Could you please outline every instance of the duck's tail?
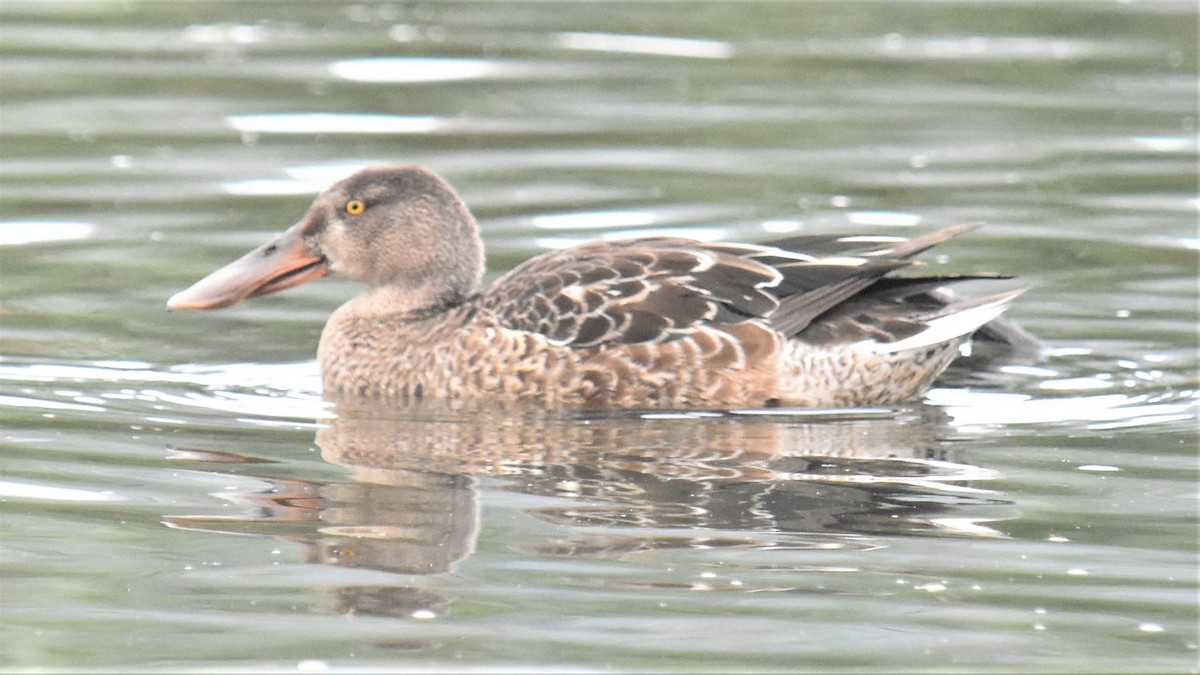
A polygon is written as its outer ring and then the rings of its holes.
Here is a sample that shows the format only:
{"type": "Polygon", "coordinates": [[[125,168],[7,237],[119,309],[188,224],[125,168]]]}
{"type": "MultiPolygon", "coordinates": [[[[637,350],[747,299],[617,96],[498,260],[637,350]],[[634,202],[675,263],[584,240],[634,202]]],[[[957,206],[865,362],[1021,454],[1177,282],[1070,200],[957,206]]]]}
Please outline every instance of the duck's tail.
{"type": "Polygon", "coordinates": [[[934,316],[923,319],[924,329],[916,333],[895,341],[885,342],[874,340],[868,341],[871,350],[877,353],[894,353],[931,347],[944,344],[974,333],[995,320],[1009,307],[1012,301],[1028,289],[1019,289],[995,294],[977,299],[949,304],[934,316]]]}

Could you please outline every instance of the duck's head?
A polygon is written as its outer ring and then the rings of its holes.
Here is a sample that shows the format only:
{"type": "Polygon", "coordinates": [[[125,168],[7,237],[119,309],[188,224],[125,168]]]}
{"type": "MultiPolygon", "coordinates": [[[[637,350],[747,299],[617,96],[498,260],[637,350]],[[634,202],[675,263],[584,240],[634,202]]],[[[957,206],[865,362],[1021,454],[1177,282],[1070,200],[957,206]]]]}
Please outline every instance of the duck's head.
{"type": "Polygon", "coordinates": [[[230,306],[244,299],[284,290],[333,273],[385,290],[406,310],[451,303],[471,292],[484,274],[483,247],[475,220],[453,189],[431,170],[416,166],[367,168],[333,185],[315,199],[304,218],[270,241],[212,273],[168,300],[169,309],[213,309],[230,306]]]}

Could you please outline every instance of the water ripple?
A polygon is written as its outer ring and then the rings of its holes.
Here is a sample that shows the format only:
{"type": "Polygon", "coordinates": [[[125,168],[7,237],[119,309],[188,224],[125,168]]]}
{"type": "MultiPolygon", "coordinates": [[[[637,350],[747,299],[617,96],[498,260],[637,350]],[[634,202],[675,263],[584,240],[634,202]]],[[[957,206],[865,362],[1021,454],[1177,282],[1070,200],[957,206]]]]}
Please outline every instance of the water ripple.
{"type": "Polygon", "coordinates": [[[0,246],[15,246],[60,241],[88,239],[94,234],[96,228],[94,224],[82,222],[44,221],[9,221],[0,223],[0,246]]]}
{"type": "Polygon", "coordinates": [[[935,388],[928,393],[926,402],[941,407],[951,416],[956,427],[1004,426],[1033,424],[1082,423],[1093,430],[1167,425],[1182,421],[1195,420],[1200,412],[1200,392],[1181,392],[1164,400],[1147,394],[1139,395],[1109,394],[1060,398],[1036,398],[1025,394],[980,392],[961,389],[935,388]]]}
{"type": "Polygon", "coordinates": [[[321,133],[394,134],[423,134],[446,130],[446,125],[437,117],[394,115],[333,113],[286,113],[282,114],[238,115],[226,117],[229,127],[244,133],[308,134],[321,133]]]}
{"type": "Polygon", "coordinates": [[[145,422],[174,425],[191,424],[199,412],[233,414],[238,421],[257,425],[310,426],[313,420],[332,416],[328,404],[323,400],[315,362],[296,364],[232,364],[216,366],[182,365],[162,370],[136,363],[75,364],[55,363],[16,364],[0,358],[0,383],[40,383],[36,397],[29,388],[0,396],[0,407],[22,408],[47,412],[104,413],[120,410],[135,412],[145,422]],[[44,383],[59,385],[59,389],[47,390],[44,383]]]}
{"type": "Polygon", "coordinates": [[[705,59],[730,59],[737,53],[733,44],[724,41],[689,38],[603,33],[565,32],[552,37],[553,43],[562,48],[574,50],[705,59]]]}

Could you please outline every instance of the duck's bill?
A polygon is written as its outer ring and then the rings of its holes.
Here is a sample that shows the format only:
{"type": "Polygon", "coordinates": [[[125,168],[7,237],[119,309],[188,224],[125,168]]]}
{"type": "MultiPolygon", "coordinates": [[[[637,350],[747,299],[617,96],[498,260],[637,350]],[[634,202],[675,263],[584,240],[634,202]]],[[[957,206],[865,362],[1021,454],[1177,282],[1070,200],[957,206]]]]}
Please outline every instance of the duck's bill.
{"type": "Polygon", "coordinates": [[[306,283],[326,275],[329,270],[325,259],[307,248],[300,233],[301,224],[296,224],[274,239],[251,251],[237,260],[213,272],[187,289],[176,294],[167,301],[168,309],[216,309],[230,306],[248,298],[274,293],[306,283]]]}

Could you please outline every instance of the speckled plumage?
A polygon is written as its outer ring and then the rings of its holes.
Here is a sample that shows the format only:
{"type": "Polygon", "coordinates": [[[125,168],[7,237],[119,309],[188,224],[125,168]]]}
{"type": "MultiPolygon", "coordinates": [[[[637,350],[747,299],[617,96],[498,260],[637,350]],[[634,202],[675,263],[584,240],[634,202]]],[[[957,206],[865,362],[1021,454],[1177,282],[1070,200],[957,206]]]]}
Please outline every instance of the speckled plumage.
{"type": "Polygon", "coordinates": [[[370,283],[373,289],[339,307],[326,325],[318,351],[325,387],[331,397],[476,404],[523,403],[549,408],[737,408],[771,406],[838,407],[893,403],[920,397],[976,330],[999,315],[1016,294],[1009,292],[974,300],[958,300],[947,287],[971,277],[911,278],[893,276],[918,253],[969,229],[960,225],[911,239],[870,236],[803,236],[762,245],[707,243],[677,238],[649,238],[590,243],[544,254],[519,265],[486,289],[478,289],[483,253],[476,223],[452,189],[430,171],[417,167],[391,167],[363,170],[320,195],[304,219],[282,236],[171,299],[175,308],[209,308],[286,288],[331,270],[370,283]],[[268,262],[282,251],[291,256],[286,262],[268,262]]]}

